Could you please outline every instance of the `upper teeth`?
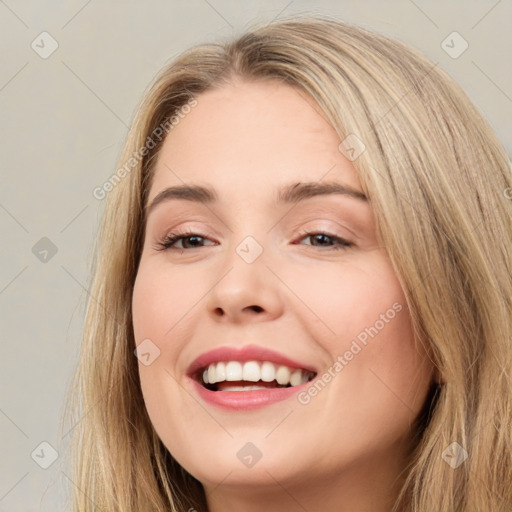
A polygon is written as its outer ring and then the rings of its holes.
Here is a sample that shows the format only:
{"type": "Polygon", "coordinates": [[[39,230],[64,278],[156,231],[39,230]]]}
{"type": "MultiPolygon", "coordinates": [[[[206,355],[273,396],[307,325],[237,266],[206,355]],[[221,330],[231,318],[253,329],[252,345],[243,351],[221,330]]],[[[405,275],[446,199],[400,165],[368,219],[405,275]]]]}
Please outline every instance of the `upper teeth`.
{"type": "Polygon", "coordinates": [[[206,384],[213,384],[226,381],[245,381],[256,382],[260,381],[269,382],[276,380],[278,384],[296,386],[307,382],[312,374],[311,372],[305,370],[290,368],[283,365],[276,365],[271,362],[266,362],[250,361],[243,363],[235,361],[212,363],[203,371],[203,382],[206,384]]]}

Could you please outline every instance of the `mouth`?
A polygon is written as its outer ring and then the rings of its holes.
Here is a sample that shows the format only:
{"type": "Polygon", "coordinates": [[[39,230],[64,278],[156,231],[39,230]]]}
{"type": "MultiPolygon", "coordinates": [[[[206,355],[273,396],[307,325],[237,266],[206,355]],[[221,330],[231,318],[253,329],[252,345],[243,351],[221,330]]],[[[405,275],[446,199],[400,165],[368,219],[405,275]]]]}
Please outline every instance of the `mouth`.
{"type": "Polygon", "coordinates": [[[215,392],[244,392],[297,387],[307,383],[316,376],[316,372],[274,363],[270,361],[254,361],[223,361],[213,362],[206,366],[202,367],[195,373],[194,378],[203,388],[215,392]]]}
{"type": "Polygon", "coordinates": [[[250,410],[289,399],[305,388],[318,375],[315,367],[290,358],[285,355],[258,345],[248,345],[241,347],[219,347],[201,355],[190,364],[187,375],[197,396],[206,403],[223,409],[250,410]]]}

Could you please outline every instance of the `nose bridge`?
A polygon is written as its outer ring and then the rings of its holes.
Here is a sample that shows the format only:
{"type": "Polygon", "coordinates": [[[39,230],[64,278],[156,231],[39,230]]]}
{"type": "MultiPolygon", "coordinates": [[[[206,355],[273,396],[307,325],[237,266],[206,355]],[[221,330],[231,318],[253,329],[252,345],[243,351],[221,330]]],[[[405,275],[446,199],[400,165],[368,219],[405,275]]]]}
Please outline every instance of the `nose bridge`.
{"type": "Polygon", "coordinates": [[[233,242],[222,256],[223,260],[219,274],[212,288],[208,298],[208,309],[217,315],[240,319],[240,316],[255,312],[273,317],[280,314],[282,307],[278,280],[272,274],[267,267],[267,250],[263,244],[263,234],[239,236],[238,232],[232,231],[233,242]],[[240,241],[235,240],[237,236],[240,241]]]}
{"type": "Polygon", "coordinates": [[[260,264],[261,266],[261,261],[265,258],[262,257],[265,250],[263,244],[262,235],[260,234],[255,236],[251,235],[248,235],[243,238],[241,242],[236,245],[235,250],[236,254],[248,265],[251,265],[260,259],[260,264]]]}
{"type": "Polygon", "coordinates": [[[224,263],[229,271],[226,275],[224,281],[225,286],[232,292],[243,294],[247,297],[253,297],[253,300],[258,300],[257,298],[266,287],[272,286],[269,280],[270,273],[266,267],[268,252],[268,247],[264,247],[263,241],[258,242],[257,237],[261,240],[261,236],[245,235],[239,242],[234,237],[234,242],[227,251],[226,258],[224,263]]]}
{"type": "Polygon", "coordinates": [[[230,227],[228,247],[229,251],[226,257],[226,264],[233,265],[240,267],[250,273],[254,272],[254,264],[260,273],[263,267],[267,271],[264,264],[268,259],[269,250],[270,250],[269,244],[268,221],[264,215],[255,215],[255,208],[248,208],[245,200],[242,204],[237,204],[234,209],[237,213],[230,227]]]}

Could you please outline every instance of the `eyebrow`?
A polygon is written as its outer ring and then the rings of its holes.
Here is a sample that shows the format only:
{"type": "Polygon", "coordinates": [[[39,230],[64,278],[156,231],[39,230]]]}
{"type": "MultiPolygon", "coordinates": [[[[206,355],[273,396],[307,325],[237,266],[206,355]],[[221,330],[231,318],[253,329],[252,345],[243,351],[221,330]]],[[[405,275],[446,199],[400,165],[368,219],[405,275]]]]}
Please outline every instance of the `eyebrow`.
{"type": "MultiPolygon", "coordinates": [[[[343,184],[335,182],[300,182],[283,187],[279,190],[277,195],[276,204],[285,204],[299,202],[306,199],[314,197],[335,194],[353,198],[365,202],[369,201],[367,197],[363,192],[343,184]]],[[[219,198],[215,190],[209,187],[197,185],[183,185],[166,188],[159,193],[145,209],[145,218],[160,204],[175,199],[179,199],[186,200],[203,204],[211,204],[219,201],[219,198]]]]}

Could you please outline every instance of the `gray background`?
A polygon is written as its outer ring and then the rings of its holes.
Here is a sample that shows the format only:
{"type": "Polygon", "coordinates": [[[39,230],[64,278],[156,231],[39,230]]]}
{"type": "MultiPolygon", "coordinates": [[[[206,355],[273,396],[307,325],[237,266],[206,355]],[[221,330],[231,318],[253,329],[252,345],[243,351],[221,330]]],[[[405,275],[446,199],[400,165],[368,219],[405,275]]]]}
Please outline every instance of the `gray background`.
{"type": "MultiPolygon", "coordinates": [[[[87,295],[88,269],[92,245],[103,203],[92,196],[93,189],[103,184],[115,170],[122,143],[141,94],[158,70],[179,52],[194,44],[240,33],[254,21],[267,21],[297,13],[327,13],[396,37],[421,50],[457,79],[493,126],[510,155],[512,151],[512,136],[509,122],[512,112],[512,4],[511,0],[435,1],[420,0],[370,1],[302,1],[298,0],[244,1],[213,0],[169,1],[125,1],[77,0],[65,2],[0,0],[1,63],[0,67],[1,149],[0,213],[1,247],[0,296],[1,319],[0,396],[1,467],[0,472],[0,512],[64,511],[64,496],[71,483],[66,463],[69,436],[59,430],[64,394],[76,363],[87,295]],[[441,45],[448,35],[457,30],[470,47],[456,59],[447,54],[441,45]],[[51,463],[52,449],[41,442],[48,442],[60,455],[47,469],[40,467],[51,463]],[[47,31],[59,46],[49,57],[52,41],[41,32],[47,31]]],[[[454,50],[460,49],[461,41],[448,39],[454,50]]]]}

